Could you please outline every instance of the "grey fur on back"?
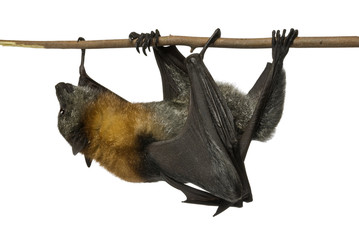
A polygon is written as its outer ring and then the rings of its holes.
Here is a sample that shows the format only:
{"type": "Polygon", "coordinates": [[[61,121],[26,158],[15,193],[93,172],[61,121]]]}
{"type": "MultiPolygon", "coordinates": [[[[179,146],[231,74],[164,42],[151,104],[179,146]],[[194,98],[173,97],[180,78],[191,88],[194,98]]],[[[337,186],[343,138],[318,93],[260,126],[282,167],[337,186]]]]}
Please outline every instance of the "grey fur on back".
{"type": "MultiPolygon", "coordinates": [[[[174,101],[151,102],[145,104],[154,114],[154,120],[160,125],[164,127],[165,137],[163,140],[172,138],[178,135],[185,123],[188,113],[189,96],[188,85],[182,85],[186,87],[183,91],[187,97],[181,94],[181,97],[174,101]]],[[[237,134],[241,134],[249,121],[256,106],[258,99],[255,97],[251,97],[241,92],[235,87],[232,84],[217,82],[219,88],[221,92],[226,100],[227,104],[233,115],[237,132],[237,134]]],[[[283,70],[282,73],[275,86],[272,94],[265,109],[264,115],[260,123],[258,130],[254,136],[254,140],[263,141],[269,140],[273,135],[282,115],[285,93],[285,74],[283,70]]]]}

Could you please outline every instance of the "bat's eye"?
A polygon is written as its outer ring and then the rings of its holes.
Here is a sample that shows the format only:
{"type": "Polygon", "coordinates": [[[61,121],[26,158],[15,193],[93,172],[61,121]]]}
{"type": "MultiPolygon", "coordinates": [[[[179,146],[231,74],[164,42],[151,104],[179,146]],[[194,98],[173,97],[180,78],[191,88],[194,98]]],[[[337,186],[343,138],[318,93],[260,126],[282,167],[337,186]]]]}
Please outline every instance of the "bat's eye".
{"type": "Polygon", "coordinates": [[[66,112],[65,111],[64,109],[60,109],[60,110],[59,114],[62,115],[66,112]]]}

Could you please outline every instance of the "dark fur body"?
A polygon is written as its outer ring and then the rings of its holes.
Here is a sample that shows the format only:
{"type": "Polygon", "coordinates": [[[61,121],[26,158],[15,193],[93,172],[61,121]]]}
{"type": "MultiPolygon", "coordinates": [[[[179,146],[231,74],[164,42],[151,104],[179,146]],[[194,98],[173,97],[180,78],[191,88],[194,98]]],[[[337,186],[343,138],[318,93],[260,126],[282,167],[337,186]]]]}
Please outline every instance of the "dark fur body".
{"type": "MultiPolygon", "coordinates": [[[[189,97],[188,94],[186,98],[181,97],[173,101],[167,101],[144,103],[144,105],[153,113],[153,117],[165,130],[165,138],[168,139],[178,135],[184,124],[187,118],[188,104],[189,97]]],[[[218,86],[226,101],[234,117],[237,134],[242,133],[248,122],[251,117],[257,103],[258,99],[249,96],[241,92],[235,87],[232,84],[217,82],[218,86]]],[[[254,137],[255,140],[261,141],[265,141],[270,139],[274,133],[275,129],[281,118],[283,109],[285,94],[285,74],[283,70],[280,80],[275,88],[259,128],[254,137]]]]}
{"type": "Polygon", "coordinates": [[[273,63],[268,63],[262,74],[248,93],[244,94],[230,84],[216,83],[203,62],[204,50],[221,35],[218,28],[205,46],[200,54],[193,54],[184,59],[175,46],[156,48],[155,55],[162,77],[164,100],[159,102],[139,103],[131,103],[91,79],[84,70],[84,60],[85,50],[82,50],[82,60],[80,68],[80,78],[78,86],[62,83],[56,85],[56,91],[61,107],[58,124],[60,132],[71,145],[74,154],[82,152],[89,167],[93,158],[114,175],[131,182],[151,182],[163,180],[187,195],[186,202],[218,206],[216,215],[231,206],[241,207],[243,203],[253,201],[244,163],[251,140],[267,141],[271,137],[282,115],[285,93],[285,74],[283,70],[283,61],[298,32],[292,29],[288,36],[273,31],[272,48],[273,63]],[[195,189],[186,185],[189,181],[207,191],[195,189]]]}
{"type": "MultiPolygon", "coordinates": [[[[189,94],[185,94],[172,101],[166,101],[143,103],[129,103],[111,92],[102,92],[91,88],[71,85],[74,90],[65,96],[71,103],[67,104],[66,108],[72,107],[71,116],[63,121],[63,116],[59,115],[59,130],[71,145],[73,137],[69,137],[70,132],[75,135],[85,136],[88,145],[81,151],[86,157],[97,160],[104,167],[117,176],[125,180],[133,182],[144,182],[161,180],[159,172],[147,157],[146,150],[146,145],[153,142],[171,139],[179,134],[187,119],[189,99],[189,94]]],[[[234,117],[237,134],[242,133],[252,115],[257,100],[242,93],[232,85],[224,83],[217,83],[234,117]]],[[[268,140],[273,133],[282,113],[285,91],[285,79],[283,73],[269,106],[254,138],[261,141],[268,140]]],[[[187,93],[190,89],[182,89],[187,93]]]]}

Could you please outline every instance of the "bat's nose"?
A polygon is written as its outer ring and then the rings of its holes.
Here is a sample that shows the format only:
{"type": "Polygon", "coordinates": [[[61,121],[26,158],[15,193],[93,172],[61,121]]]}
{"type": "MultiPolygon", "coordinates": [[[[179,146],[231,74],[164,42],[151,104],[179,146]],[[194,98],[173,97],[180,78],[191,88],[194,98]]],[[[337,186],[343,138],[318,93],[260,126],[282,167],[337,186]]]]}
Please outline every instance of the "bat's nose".
{"type": "Polygon", "coordinates": [[[61,94],[65,92],[66,91],[68,93],[72,93],[74,90],[74,86],[70,84],[61,82],[62,83],[58,83],[55,87],[57,94],[61,94]]]}

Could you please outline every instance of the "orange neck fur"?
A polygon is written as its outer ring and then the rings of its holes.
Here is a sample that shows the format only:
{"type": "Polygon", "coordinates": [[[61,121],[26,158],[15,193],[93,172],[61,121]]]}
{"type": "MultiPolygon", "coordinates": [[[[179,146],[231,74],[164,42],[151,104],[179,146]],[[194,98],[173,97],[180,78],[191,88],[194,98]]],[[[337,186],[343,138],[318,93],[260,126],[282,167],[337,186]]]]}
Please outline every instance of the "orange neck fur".
{"type": "Polygon", "coordinates": [[[156,139],[156,132],[159,128],[154,126],[150,113],[140,104],[135,104],[127,102],[110,93],[104,93],[93,103],[89,106],[86,112],[84,121],[85,125],[85,130],[89,141],[89,145],[83,152],[85,156],[96,160],[109,171],[121,178],[127,181],[134,182],[141,182],[146,180],[140,175],[143,170],[143,156],[141,150],[140,136],[152,136],[156,139]]]}

